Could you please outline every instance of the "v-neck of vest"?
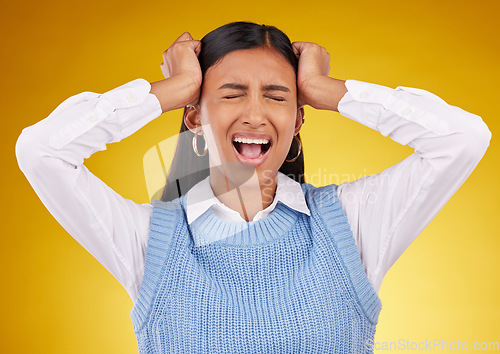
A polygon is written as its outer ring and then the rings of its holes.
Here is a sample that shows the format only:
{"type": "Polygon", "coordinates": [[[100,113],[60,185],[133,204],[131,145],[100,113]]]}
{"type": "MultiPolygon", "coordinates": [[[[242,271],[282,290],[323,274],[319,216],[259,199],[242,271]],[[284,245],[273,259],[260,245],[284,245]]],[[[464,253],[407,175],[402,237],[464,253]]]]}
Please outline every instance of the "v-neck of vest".
{"type": "MultiPolygon", "coordinates": [[[[213,208],[209,208],[189,226],[196,247],[205,246],[253,247],[258,246],[264,246],[282,239],[286,236],[296,223],[301,213],[287,206],[279,200],[275,207],[267,217],[256,221],[242,222],[232,222],[223,219],[214,212],[213,208]]],[[[181,206],[186,210],[186,199],[184,195],[180,199],[181,206]]],[[[184,222],[188,223],[186,217],[184,222]]]]}
{"type": "Polygon", "coordinates": [[[196,247],[209,245],[220,247],[247,247],[264,246],[278,241],[282,239],[286,236],[296,223],[300,213],[290,208],[279,201],[266,218],[255,221],[241,222],[234,222],[225,220],[216,214],[212,208],[208,208],[203,214],[190,225],[191,233],[193,236],[196,247]]]}

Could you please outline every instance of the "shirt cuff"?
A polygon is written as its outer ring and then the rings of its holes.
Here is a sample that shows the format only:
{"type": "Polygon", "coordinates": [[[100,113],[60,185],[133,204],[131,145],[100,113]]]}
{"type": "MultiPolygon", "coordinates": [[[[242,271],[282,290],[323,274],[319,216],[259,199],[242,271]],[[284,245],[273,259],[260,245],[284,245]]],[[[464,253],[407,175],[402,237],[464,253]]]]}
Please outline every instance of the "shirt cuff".
{"type": "Polygon", "coordinates": [[[429,100],[435,104],[448,106],[441,98],[425,90],[400,86],[395,89],[380,85],[354,80],[346,80],[345,84],[348,91],[339,102],[338,111],[344,116],[354,120],[366,126],[379,131],[386,137],[390,132],[386,126],[394,127],[394,118],[397,117],[403,122],[412,122],[419,125],[438,136],[446,135],[449,131],[450,127],[444,119],[441,119],[425,107],[429,100]]]}
{"type": "Polygon", "coordinates": [[[389,101],[393,90],[391,88],[380,85],[354,80],[346,80],[345,84],[347,91],[340,101],[339,100],[338,109],[339,113],[346,117],[354,120],[372,129],[378,130],[377,128],[381,111],[385,103],[389,101]]]}
{"type": "Polygon", "coordinates": [[[71,113],[74,117],[71,122],[57,130],[49,139],[50,146],[57,149],[62,148],[99,124],[106,120],[113,120],[116,125],[112,128],[117,130],[112,132],[114,137],[114,141],[118,141],[132,134],[153,119],[159,116],[162,112],[160,104],[156,96],[150,93],[151,86],[149,82],[143,79],[136,79],[103,94],[90,93],[87,95],[77,95],[67,100],[67,105],[71,105],[73,110],[71,113]],[[78,96],[80,100],[74,100],[78,96]]]}

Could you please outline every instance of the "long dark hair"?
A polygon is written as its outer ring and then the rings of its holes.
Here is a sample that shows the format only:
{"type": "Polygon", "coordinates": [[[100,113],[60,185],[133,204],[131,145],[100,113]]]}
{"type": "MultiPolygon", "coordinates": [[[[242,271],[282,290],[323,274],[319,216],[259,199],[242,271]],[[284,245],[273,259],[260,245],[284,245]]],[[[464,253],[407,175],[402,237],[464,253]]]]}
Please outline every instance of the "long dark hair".
{"type": "MultiPolygon", "coordinates": [[[[198,57],[203,77],[208,69],[222,59],[227,54],[238,49],[249,49],[267,46],[276,50],[291,64],[297,76],[298,68],[298,61],[293,51],[290,39],[282,31],[275,27],[248,22],[233,22],[222,26],[210,32],[201,39],[201,50],[198,57]]],[[[185,194],[197,183],[209,176],[210,172],[208,153],[201,158],[194,153],[192,142],[194,134],[187,127],[182,119],[176,150],[169,171],[165,186],[161,197],[161,201],[171,201],[185,194]]],[[[302,149],[299,157],[293,162],[284,162],[279,171],[300,183],[305,183],[304,174],[304,155],[302,149]]],[[[292,140],[291,147],[286,159],[293,159],[298,153],[298,144],[292,140]]],[[[198,145],[198,152],[203,152],[204,142],[198,145]]],[[[185,107],[183,116],[187,113],[185,107]]],[[[300,140],[300,133],[296,136],[300,140]]]]}

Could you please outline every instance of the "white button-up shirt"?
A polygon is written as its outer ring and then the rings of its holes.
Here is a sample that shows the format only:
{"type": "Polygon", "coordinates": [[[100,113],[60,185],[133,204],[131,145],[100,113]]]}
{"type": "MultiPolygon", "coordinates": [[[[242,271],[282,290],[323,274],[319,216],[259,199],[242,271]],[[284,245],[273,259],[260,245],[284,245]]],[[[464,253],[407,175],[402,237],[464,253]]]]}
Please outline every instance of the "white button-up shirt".
{"type": "MultiPolygon", "coordinates": [[[[188,190],[186,197],[187,203],[187,214],[188,224],[192,223],[209,208],[212,207],[216,215],[227,221],[234,222],[246,222],[238,212],[229,208],[221,202],[214,194],[209,182],[209,176],[188,190]]],[[[302,189],[299,183],[278,171],[276,193],[272,203],[265,209],[260,211],[254,216],[253,221],[257,221],[263,219],[269,215],[275,207],[279,200],[294,210],[310,215],[302,189]]]]}
{"type": "MultiPolygon", "coordinates": [[[[380,173],[339,185],[337,193],[350,225],[367,277],[377,292],[386,272],[451,197],[479,163],[489,144],[492,134],[480,117],[448,104],[437,96],[424,90],[404,87],[391,88],[354,80],[346,80],[347,91],[337,107],[342,115],[375,130],[401,144],[411,146],[416,152],[380,173]]],[[[95,152],[106,149],[106,143],[119,142],[162,114],[158,99],[150,91],[150,84],[146,80],[137,79],[103,94],[84,92],[69,98],[62,103],[45,119],[23,130],[16,144],[16,155],[21,169],[41,201],[61,225],[86,249],[118,279],[135,303],[142,280],[152,209],[151,203],[139,204],[122,197],[89,171],[83,162],[95,152]]],[[[238,213],[226,207],[215,198],[207,179],[192,188],[207,197],[204,203],[188,203],[188,218],[191,223],[209,207],[226,219],[244,221],[238,213]]],[[[276,195],[272,205],[257,214],[254,220],[266,217],[279,200],[300,212],[309,213],[303,197],[286,199],[290,193],[301,194],[300,184],[279,173],[276,195]]]]}

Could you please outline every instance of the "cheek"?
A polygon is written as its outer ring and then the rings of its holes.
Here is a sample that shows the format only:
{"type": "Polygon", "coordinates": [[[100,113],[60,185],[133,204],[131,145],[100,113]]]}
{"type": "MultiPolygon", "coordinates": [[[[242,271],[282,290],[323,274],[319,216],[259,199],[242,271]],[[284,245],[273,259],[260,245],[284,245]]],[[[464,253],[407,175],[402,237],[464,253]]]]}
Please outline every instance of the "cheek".
{"type": "Polygon", "coordinates": [[[212,107],[203,112],[200,117],[201,123],[206,127],[210,127],[211,130],[214,136],[220,138],[224,137],[229,129],[230,121],[229,117],[231,117],[230,113],[220,107],[212,107]]]}
{"type": "Polygon", "coordinates": [[[229,124],[228,113],[223,110],[220,106],[207,104],[203,106],[202,110],[200,112],[200,120],[206,136],[211,162],[215,165],[221,165],[223,161],[227,160],[227,154],[228,146],[227,142],[228,138],[227,135],[229,128],[229,124]]]}
{"type": "Polygon", "coordinates": [[[290,144],[292,141],[294,136],[296,116],[297,112],[293,109],[285,111],[282,115],[276,116],[274,121],[278,136],[280,153],[285,155],[289,152],[290,144]]]}
{"type": "Polygon", "coordinates": [[[295,128],[295,123],[297,114],[296,109],[293,108],[284,110],[280,112],[276,112],[273,118],[275,122],[275,125],[279,134],[284,134],[285,136],[289,135],[293,135],[295,128]]]}

